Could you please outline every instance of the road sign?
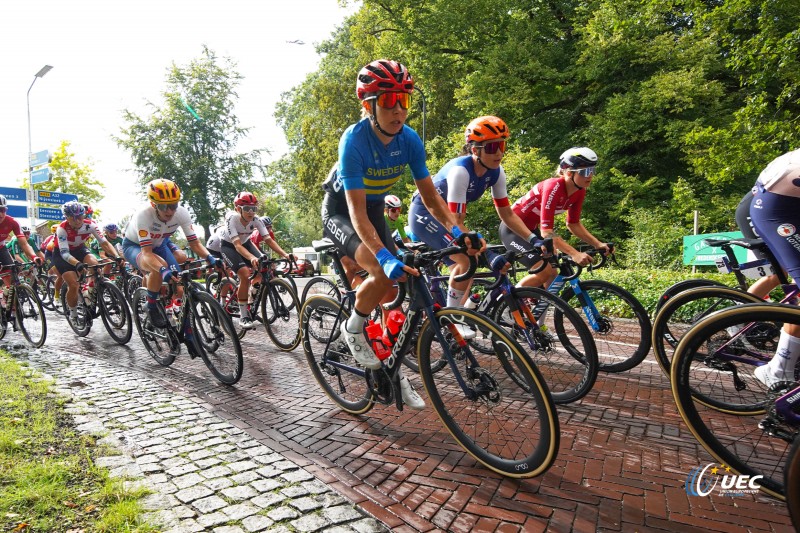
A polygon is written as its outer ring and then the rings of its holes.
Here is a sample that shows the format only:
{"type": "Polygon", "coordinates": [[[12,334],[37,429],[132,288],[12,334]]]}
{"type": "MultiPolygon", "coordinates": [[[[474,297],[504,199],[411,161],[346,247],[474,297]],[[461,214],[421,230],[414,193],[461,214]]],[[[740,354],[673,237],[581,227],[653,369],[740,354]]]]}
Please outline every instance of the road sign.
{"type": "MultiPolygon", "coordinates": [[[[693,235],[683,237],[683,265],[711,266],[715,265],[718,258],[726,257],[725,251],[718,247],[710,247],[705,243],[705,239],[717,239],[722,240],[741,239],[743,236],[741,232],[722,232],[718,233],[693,235]]],[[[740,263],[747,262],[747,250],[741,247],[735,246],[733,248],[735,256],[740,263]]]]}
{"type": "Polygon", "coordinates": [[[23,205],[8,205],[7,214],[16,219],[21,219],[28,218],[27,206],[23,205]]]}
{"type": "Polygon", "coordinates": [[[44,150],[35,153],[31,153],[29,159],[31,168],[42,165],[48,164],[50,161],[50,157],[49,150],[44,150]]]}
{"type": "Polygon", "coordinates": [[[70,201],[77,201],[78,197],[73,194],[60,192],[46,191],[39,190],[37,193],[37,202],[47,204],[60,205],[70,201]]]}
{"type": "Polygon", "coordinates": [[[27,190],[22,188],[0,187],[0,194],[6,197],[7,200],[12,200],[27,201],[27,190]]]}
{"type": "Polygon", "coordinates": [[[42,183],[50,181],[51,177],[51,173],[49,168],[41,168],[43,169],[34,170],[31,174],[31,183],[33,184],[42,183]]]}
{"type": "Polygon", "coordinates": [[[41,207],[37,207],[38,214],[37,218],[45,220],[56,220],[60,221],[64,218],[60,209],[41,207]]]}

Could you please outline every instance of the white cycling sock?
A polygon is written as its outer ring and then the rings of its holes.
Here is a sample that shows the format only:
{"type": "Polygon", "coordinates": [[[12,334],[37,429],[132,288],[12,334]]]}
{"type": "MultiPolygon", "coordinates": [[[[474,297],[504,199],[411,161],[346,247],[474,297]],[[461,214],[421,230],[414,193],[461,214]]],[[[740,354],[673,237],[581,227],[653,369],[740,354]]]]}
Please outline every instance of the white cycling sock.
{"type": "Polygon", "coordinates": [[[461,306],[461,301],[465,293],[465,290],[458,290],[450,288],[447,295],[447,307],[457,306],[461,306]]]}
{"type": "Polygon", "coordinates": [[[770,372],[775,376],[783,376],[793,380],[796,362],[800,356],[800,338],[794,337],[782,330],[780,336],[778,346],[775,354],[768,364],[770,372]]]}
{"type": "Polygon", "coordinates": [[[248,302],[246,301],[239,301],[238,300],[240,317],[243,318],[250,318],[250,313],[248,307],[248,302]]]}

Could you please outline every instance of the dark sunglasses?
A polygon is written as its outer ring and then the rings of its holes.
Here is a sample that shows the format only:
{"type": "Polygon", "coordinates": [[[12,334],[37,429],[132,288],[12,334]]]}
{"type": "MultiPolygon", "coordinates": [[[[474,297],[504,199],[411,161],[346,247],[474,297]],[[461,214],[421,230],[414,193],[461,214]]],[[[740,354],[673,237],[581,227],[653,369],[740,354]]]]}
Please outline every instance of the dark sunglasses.
{"type": "Polygon", "coordinates": [[[506,141],[491,141],[481,145],[477,145],[477,148],[482,148],[486,154],[495,154],[499,150],[505,153],[506,149],[506,141]]]}
{"type": "Polygon", "coordinates": [[[243,205],[245,206],[241,206],[243,211],[248,212],[256,212],[257,208],[257,206],[253,206],[243,205]]]}
{"type": "Polygon", "coordinates": [[[0,206],[0,213],[6,213],[7,211],[7,207],[5,206],[0,206]]]}
{"type": "Polygon", "coordinates": [[[170,210],[175,211],[178,207],[178,203],[170,203],[166,204],[156,204],[156,206],[157,210],[162,211],[166,211],[170,210]]]}
{"type": "Polygon", "coordinates": [[[393,212],[397,212],[401,211],[402,208],[400,207],[392,207],[388,208],[388,210],[393,212]]]}
{"type": "Polygon", "coordinates": [[[399,102],[402,109],[406,110],[409,109],[411,101],[411,94],[402,92],[385,92],[380,94],[376,97],[377,103],[380,107],[387,109],[393,109],[397,104],[399,102]]]}

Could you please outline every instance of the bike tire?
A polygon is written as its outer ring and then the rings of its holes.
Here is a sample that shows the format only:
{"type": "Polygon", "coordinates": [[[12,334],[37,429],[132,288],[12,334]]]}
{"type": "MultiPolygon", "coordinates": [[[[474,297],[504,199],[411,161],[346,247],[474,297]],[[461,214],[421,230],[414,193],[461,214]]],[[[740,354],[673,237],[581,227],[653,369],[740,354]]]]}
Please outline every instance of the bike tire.
{"type": "MultiPolygon", "coordinates": [[[[628,291],[614,284],[601,280],[580,281],[580,288],[592,301],[599,314],[593,318],[599,327],[593,328],[587,316],[586,321],[594,338],[599,360],[599,367],[602,372],[616,373],[626,371],[636,367],[644,360],[650,351],[652,326],[647,312],[640,302],[628,291]]],[[[566,287],[561,297],[577,310],[582,316],[586,316],[572,287],[566,287]]]]}
{"type": "Polygon", "coordinates": [[[127,344],[131,340],[133,330],[132,321],[132,317],[127,300],[122,292],[114,283],[107,281],[101,281],[97,293],[99,312],[104,325],[110,337],[117,343],[121,345],[127,344]]]}
{"type": "Polygon", "coordinates": [[[717,281],[701,278],[694,278],[677,282],[666,289],[659,298],[653,312],[653,316],[656,316],[664,305],[671,299],[677,295],[687,290],[702,287],[716,286],[721,287],[725,287],[727,286],[717,281]]]}
{"type": "Polygon", "coordinates": [[[226,313],[230,316],[234,328],[239,339],[243,339],[248,330],[241,327],[239,323],[240,311],[238,300],[238,285],[232,278],[224,277],[216,285],[217,292],[213,296],[218,302],[226,313]]]}
{"type": "Polygon", "coordinates": [[[132,316],[141,340],[149,354],[162,366],[170,366],[174,361],[176,356],[180,351],[180,344],[172,327],[156,330],[151,327],[146,305],[147,289],[141,286],[134,294],[132,304],[132,316]]]}
{"type": "Polygon", "coordinates": [[[304,355],[314,377],[328,397],[343,410],[351,414],[360,415],[366,413],[374,407],[375,401],[373,394],[363,374],[364,370],[358,367],[339,331],[340,324],[350,316],[346,309],[339,314],[342,305],[338,300],[322,295],[311,295],[305,302],[301,310],[302,340],[304,355]],[[329,350],[324,350],[330,342],[329,350]]]}
{"type": "Polygon", "coordinates": [[[653,320],[652,345],[655,358],[663,372],[669,379],[674,351],[683,336],[696,323],[712,313],[732,306],[747,303],[761,303],[762,300],[741,290],[713,285],[705,285],[683,291],[668,299],[653,320]]]}
{"type": "Polygon", "coordinates": [[[784,484],[786,501],[792,523],[796,531],[800,531],[800,438],[795,438],[788,454],[784,469],[784,484]]]}
{"type": "Polygon", "coordinates": [[[592,388],[598,376],[599,366],[595,342],[588,327],[579,314],[560,298],[540,288],[528,287],[515,288],[512,294],[520,306],[529,309],[531,314],[539,302],[547,300],[549,311],[543,323],[537,327],[528,321],[524,312],[522,318],[527,327],[521,328],[508,311],[508,306],[504,300],[500,300],[494,307],[491,318],[507,331],[513,334],[515,340],[520,344],[527,355],[533,360],[546,382],[556,404],[572,403],[584,397],[592,388]]]}
{"type": "Polygon", "coordinates": [[[47,310],[54,310],[54,304],[52,294],[48,289],[48,283],[50,280],[50,276],[45,274],[40,274],[37,278],[34,288],[35,292],[41,303],[43,308],[47,310]]]}
{"type": "Polygon", "coordinates": [[[34,290],[27,283],[21,283],[16,286],[15,292],[16,302],[16,320],[18,326],[28,343],[37,348],[43,345],[47,336],[47,324],[45,315],[41,303],[34,290]]]}
{"type": "Polygon", "coordinates": [[[126,281],[124,294],[125,293],[126,297],[131,305],[133,304],[134,297],[138,289],[142,287],[143,280],[141,276],[137,274],[132,274],[128,276],[126,281]]]}
{"type": "Polygon", "coordinates": [[[218,286],[220,279],[220,272],[214,271],[206,276],[205,283],[205,290],[210,294],[216,298],[218,294],[218,286]]]}
{"type": "Polygon", "coordinates": [[[318,276],[309,280],[303,290],[301,301],[303,304],[312,294],[320,294],[328,296],[334,299],[341,300],[341,294],[337,285],[332,281],[326,277],[318,276]]]}
{"type": "Polygon", "coordinates": [[[504,476],[515,478],[528,478],[544,474],[556,459],[560,437],[559,422],[555,406],[547,385],[533,362],[514,339],[490,319],[464,308],[444,308],[437,311],[432,319],[424,321],[417,343],[420,371],[423,383],[435,411],[449,432],[462,448],[484,466],[504,476]],[[486,332],[493,341],[495,353],[491,355],[473,350],[465,342],[456,354],[449,351],[459,345],[449,340],[450,324],[464,324],[477,331],[486,332]],[[430,372],[430,362],[441,357],[442,352],[448,358],[448,367],[437,373],[430,372]],[[510,375],[509,368],[528,386],[523,388],[510,375]],[[470,391],[466,393],[459,382],[462,378],[470,391]]]}
{"type": "MultiPolygon", "coordinates": [[[[233,385],[239,381],[243,374],[243,359],[242,348],[230,317],[210,294],[200,291],[195,291],[191,297],[191,321],[194,335],[204,361],[206,365],[218,381],[226,385],[233,385]],[[214,339],[213,343],[209,341],[210,337],[214,339]]],[[[191,338],[186,342],[192,342],[191,338]]]]}
{"type": "Polygon", "coordinates": [[[296,293],[288,282],[281,278],[276,278],[269,281],[266,294],[262,295],[261,302],[261,316],[268,335],[275,345],[283,351],[290,351],[297,347],[301,340],[300,313],[301,307],[296,293]]]}
{"type": "MultiPolygon", "coordinates": [[[[770,304],[746,304],[717,312],[697,323],[681,340],[675,352],[672,367],[672,390],[680,415],[700,444],[721,464],[731,467],[739,475],[764,476],[759,480],[761,491],[784,500],[783,467],[791,439],[780,435],[798,436],[798,428],[789,426],[769,409],[776,397],[788,391],[771,392],[751,375],[756,363],[744,362],[743,353],[736,353],[735,365],[737,372],[733,373],[730,365],[720,366],[715,361],[731,362],[730,358],[721,358],[722,345],[713,343],[714,336],[721,333],[725,337],[726,328],[739,324],[772,322],[800,324],[800,309],[794,306],[770,304]],[[740,376],[740,387],[733,386],[734,376],[740,376]],[[713,399],[716,405],[710,407],[708,399],[713,399]]],[[[772,353],[764,353],[761,362],[770,360],[772,353]]],[[[729,344],[725,349],[736,348],[729,344]]]]}

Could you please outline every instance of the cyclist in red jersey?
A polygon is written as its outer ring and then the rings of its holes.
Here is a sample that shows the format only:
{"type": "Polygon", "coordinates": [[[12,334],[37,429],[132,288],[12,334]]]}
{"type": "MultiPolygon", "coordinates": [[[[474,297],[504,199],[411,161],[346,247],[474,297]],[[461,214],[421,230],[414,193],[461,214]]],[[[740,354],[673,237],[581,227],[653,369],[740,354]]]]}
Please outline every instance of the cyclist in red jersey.
{"type": "Polygon", "coordinates": [[[4,243],[0,248],[0,264],[5,265],[12,265],[14,261],[8,249],[4,244],[11,234],[17,237],[20,248],[31,261],[41,264],[41,259],[37,257],[24,235],[18,222],[12,217],[7,214],[8,206],[6,197],[0,194],[0,243],[4,243]]]}
{"type": "MultiPolygon", "coordinates": [[[[530,231],[539,234],[541,238],[552,238],[554,248],[570,255],[573,261],[583,266],[591,264],[591,257],[575,249],[554,232],[554,221],[556,214],[567,212],[566,225],[570,232],[583,241],[607,254],[612,251],[610,247],[598,239],[579,222],[584,200],[596,170],[597,156],[593,150],[585,147],[573,147],[563,153],[555,176],[536,184],[528,193],[513,204],[512,209],[523,220],[530,231]]],[[[501,223],[499,232],[502,241],[507,248],[519,251],[527,251],[533,249],[527,238],[516,234],[505,224],[501,223]]],[[[524,286],[548,286],[558,273],[549,264],[539,273],[527,276],[518,284],[524,286]]],[[[539,261],[535,255],[521,257],[520,261],[529,268],[538,266],[539,261]]]]}

